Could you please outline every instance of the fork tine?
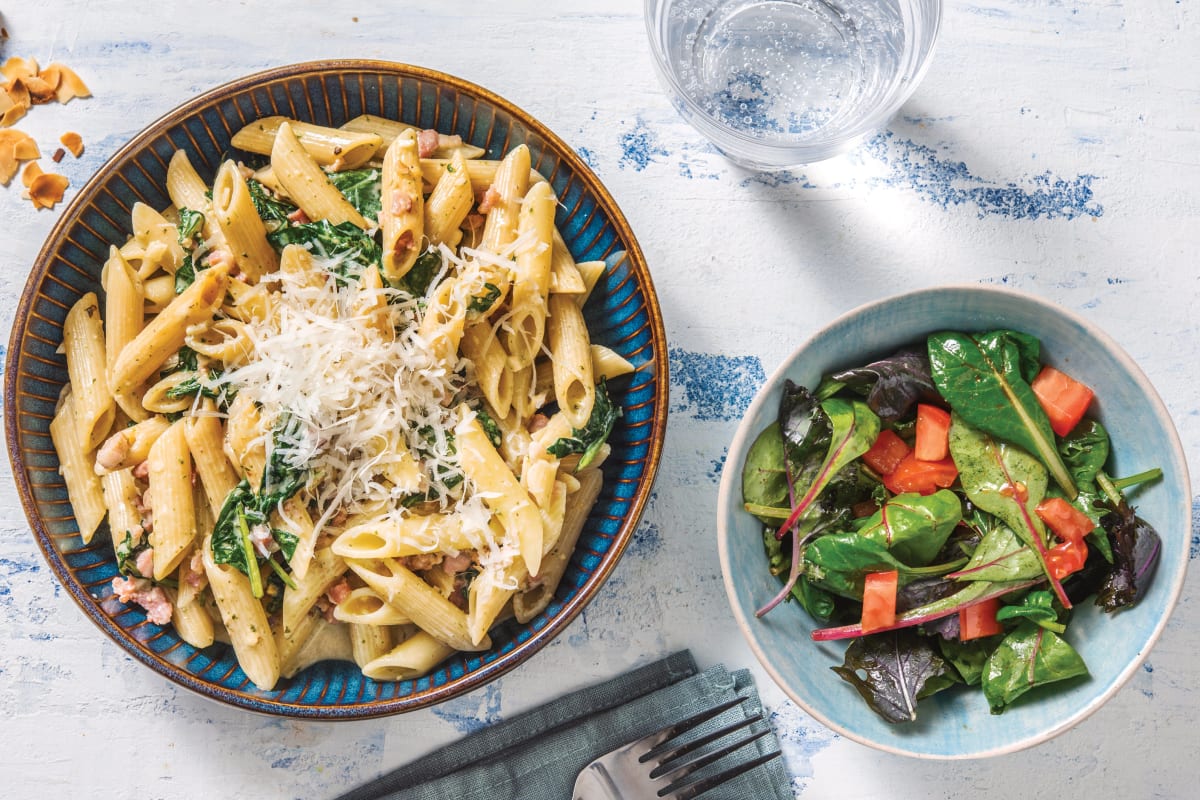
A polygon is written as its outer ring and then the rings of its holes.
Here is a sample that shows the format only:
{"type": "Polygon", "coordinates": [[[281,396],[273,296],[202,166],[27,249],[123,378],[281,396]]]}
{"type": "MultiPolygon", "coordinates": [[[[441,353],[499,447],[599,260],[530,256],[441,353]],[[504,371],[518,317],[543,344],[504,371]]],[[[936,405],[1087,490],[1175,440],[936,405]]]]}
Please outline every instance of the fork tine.
{"type": "Polygon", "coordinates": [[[638,760],[644,762],[653,758],[658,758],[660,764],[652,770],[651,777],[656,778],[663,774],[671,771],[674,767],[668,767],[667,763],[743,728],[748,727],[763,719],[760,712],[752,717],[744,718],[729,724],[718,730],[681,745],[671,750],[664,750],[670,745],[670,741],[664,742],[638,760]],[[664,751],[660,755],[654,751],[664,751]]]}
{"type": "Polygon", "coordinates": [[[744,702],[745,698],[737,697],[715,707],[704,710],[669,727],[653,733],[643,738],[643,742],[656,741],[655,745],[639,758],[639,762],[644,762],[654,757],[663,750],[669,748],[670,741],[680,734],[690,730],[707,721],[744,702]]]}
{"type": "MultiPolygon", "coordinates": [[[[773,752],[763,755],[744,763],[738,764],[722,772],[681,788],[673,794],[661,795],[666,800],[690,800],[709,790],[726,783],[744,773],[781,756],[781,751],[777,750],[773,752]]],[[[671,786],[666,791],[671,792],[671,786]]]]}
{"type": "Polygon", "coordinates": [[[657,776],[652,774],[652,778],[660,777],[672,782],[660,792],[661,797],[680,788],[685,779],[695,771],[714,762],[735,751],[767,735],[771,732],[769,727],[751,734],[720,749],[706,754],[657,776]]]}

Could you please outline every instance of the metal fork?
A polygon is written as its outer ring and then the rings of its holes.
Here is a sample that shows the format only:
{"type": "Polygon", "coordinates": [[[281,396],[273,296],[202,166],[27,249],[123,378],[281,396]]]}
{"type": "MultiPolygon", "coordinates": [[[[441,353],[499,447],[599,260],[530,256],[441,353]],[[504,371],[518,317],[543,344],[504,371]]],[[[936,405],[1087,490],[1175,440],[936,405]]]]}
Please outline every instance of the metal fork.
{"type": "Polygon", "coordinates": [[[743,718],[697,738],[677,745],[673,740],[742,703],[745,698],[735,698],[614,750],[594,760],[580,772],[574,787],[573,800],[647,800],[652,797],[667,800],[689,800],[779,756],[779,750],[731,766],[717,774],[692,777],[697,771],[770,733],[769,727],[754,733],[750,726],[763,719],[761,713],[743,718]],[[729,742],[691,759],[681,760],[685,756],[726,737],[732,737],[729,742]]]}

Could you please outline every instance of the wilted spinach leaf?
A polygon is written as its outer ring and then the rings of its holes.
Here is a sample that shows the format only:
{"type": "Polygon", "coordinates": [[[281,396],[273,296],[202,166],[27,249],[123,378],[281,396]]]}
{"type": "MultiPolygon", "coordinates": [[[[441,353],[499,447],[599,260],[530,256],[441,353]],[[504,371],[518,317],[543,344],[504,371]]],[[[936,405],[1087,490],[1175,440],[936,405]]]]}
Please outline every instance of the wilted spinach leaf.
{"type": "Polygon", "coordinates": [[[956,638],[944,638],[938,642],[943,657],[952,664],[964,682],[969,686],[978,685],[981,681],[987,660],[996,644],[994,637],[963,642],[956,638]]]}
{"type": "Polygon", "coordinates": [[[328,173],[328,179],[362,216],[371,220],[377,220],[381,209],[381,172],[376,169],[359,169],[328,173]]]}
{"type": "Polygon", "coordinates": [[[982,677],[983,691],[993,714],[1000,714],[1019,697],[1034,687],[1087,674],[1087,668],[1080,656],[1063,638],[1053,632],[1028,621],[1023,621],[1007,635],[988,659],[982,677]]]}
{"type": "Polygon", "coordinates": [[[468,304],[468,310],[473,312],[488,313],[500,297],[501,293],[500,288],[491,283],[484,283],[484,291],[483,295],[473,296],[468,304]]]}
{"type": "Polygon", "coordinates": [[[904,349],[891,356],[857,368],[834,373],[830,378],[866,395],[867,404],[885,422],[895,422],[906,417],[918,401],[939,399],[931,374],[929,358],[926,353],[915,349],[904,349]]]}
{"type": "Polygon", "coordinates": [[[434,279],[442,268],[442,257],[440,252],[433,248],[427,248],[418,257],[411,268],[394,287],[405,291],[414,297],[424,297],[428,292],[434,279]]]}
{"type": "Polygon", "coordinates": [[[267,234],[267,239],[276,250],[281,251],[287,246],[294,244],[306,247],[313,255],[337,262],[332,271],[341,278],[347,280],[357,278],[362,268],[381,263],[381,247],[372,237],[351,222],[343,222],[335,225],[326,220],[320,220],[315,222],[287,225],[267,234]]]}
{"type": "MultiPolygon", "coordinates": [[[[772,423],[758,435],[747,454],[742,473],[742,485],[743,499],[746,505],[789,509],[788,481],[784,461],[784,446],[777,423],[772,423]]],[[[771,524],[773,519],[760,516],[761,521],[771,524]]],[[[782,520],[774,520],[775,524],[782,520]]]]}
{"type": "Polygon", "coordinates": [[[928,639],[909,629],[905,629],[862,637],[853,641],[847,649],[843,665],[831,668],[858,691],[872,710],[889,723],[902,723],[915,721],[917,717],[917,702],[927,683],[948,674],[948,665],[928,639]]]}
{"type": "Polygon", "coordinates": [[[622,416],[622,409],[612,402],[608,392],[605,377],[596,386],[595,400],[591,414],[583,429],[573,429],[571,436],[559,438],[556,442],[547,448],[548,452],[558,458],[574,453],[583,453],[575,471],[586,468],[595,458],[611,433],[617,419],[622,416]]]}
{"type": "Polygon", "coordinates": [[[1018,603],[1003,606],[996,614],[996,618],[999,622],[1022,619],[1027,620],[1047,629],[1061,634],[1066,626],[1058,622],[1058,612],[1053,603],[1053,596],[1049,591],[1041,590],[1028,592],[1018,603]]]}
{"type": "Polygon", "coordinates": [[[131,531],[125,530],[123,540],[115,546],[115,556],[119,573],[137,577],[152,578],[153,576],[142,575],[137,568],[136,563],[138,556],[150,546],[147,537],[135,544],[131,531]]]}
{"type": "Polygon", "coordinates": [[[282,201],[269,194],[261,183],[253,179],[247,179],[246,183],[251,197],[252,202],[259,217],[266,222],[285,224],[288,222],[288,216],[296,211],[298,207],[282,201]]]}

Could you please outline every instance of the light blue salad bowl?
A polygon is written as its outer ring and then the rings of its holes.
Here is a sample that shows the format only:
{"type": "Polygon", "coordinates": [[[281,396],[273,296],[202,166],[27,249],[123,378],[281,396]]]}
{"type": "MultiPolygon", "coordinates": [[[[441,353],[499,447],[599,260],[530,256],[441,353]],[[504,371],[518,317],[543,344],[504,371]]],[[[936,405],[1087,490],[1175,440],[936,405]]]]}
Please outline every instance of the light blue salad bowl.
{"type": "Polygon", "coordinates": [[[842,736],[886,752],[928,759],[966,759],[1006,754],[1040,744],[1077,725],[1114,695],[1139,667],[1162,632],[1183,588],[1191,535],[1190,481],[1178,434],[1160,398],[1136,364],[1110,337],[1082,318],[1047,301],[1013,291],[979,286],[953,286],[913,292],[865,305],[832,322],[795,350],[768,380],[748,410],[729,449],[718,499],[718,545],[724,582],[736,621],[763,667],[789,697],[812,716],[842,736]],[[842,664],[848,640],[814,643],[809,636],[818,625],[797,603],[788,602],[759,619],[754,612],[779,592],[782,583],[768,572],[760,522],[743,509],[741,471],[754,438],[775,419],[785,379],[813,388],[826,373],[868,363],[939,330],[981,331],[1000,328],[1021,330],[1041,339],[1043,360],[1091,386],[1096,396],[1089,413],[1109,430],[1113,447],[1107,470],[1114,475],[1128,475],[1157,466],[1163,470],[1162,480],[1125,492],[1140,517],[1154,526],[1162,540],[1160,560],[1151,584],[1135,607],[1105,615],[1090,600],[1076,605],[1066,636],[1087,664],[1089,676],[1035,689],[999,715],[992,715],[979,688],[947,690],[919,702],[917,722],[892,726],[874,713],[830,667],[842,664]]]}

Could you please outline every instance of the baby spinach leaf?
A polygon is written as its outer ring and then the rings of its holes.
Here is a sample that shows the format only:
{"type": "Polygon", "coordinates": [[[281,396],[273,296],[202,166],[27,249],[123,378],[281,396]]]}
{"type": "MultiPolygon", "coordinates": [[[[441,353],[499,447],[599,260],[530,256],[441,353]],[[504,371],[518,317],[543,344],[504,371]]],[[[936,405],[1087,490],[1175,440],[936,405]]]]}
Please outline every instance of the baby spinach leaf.
{"type": "Polygon", "coordinates": [[[1110,439],[1105,429],[1098,421],[1084,418],[1069,434],[1058,441],[1058,448],[1064,462],[1074,479],[1077,487],[1081,490],[1094,488],[1096,476],[1103,468],[1108,459],[1110,451],[1110,439]]]}
{"type": "Polygon", "coordinates": [[[559,459],[573,453],[583,453],[575,471],[586,468],[597,456],[601,447],[607,440],[618,418],[622,416],[621,407],[612,403],[607,388],[606,379],[602,378],[596,386],[595,399],[591,415],[583,429],[573,429],[571,437],[561,437],[546,450],[559,459]]]}
{"type": "Polygon", "coordinates": [[[928,639],[911,630],[901,630],[863,637],[852,642],[847,649],[843,665],[830,668],[858,691],[870,708],[890,723],[906,723],[917,719],[917,701],[929,681],[948,675],[948,665],[928,639]]]}
{"type": "Polygon", "coordinates": [[[325,219],[314,222],[287,225],[267,234],[268,241],[276,250],[281,251],[288,245],[302,245],[318,256],[337,262],[332,271],[345,280],[356,278],[363,268],[381,263],[381,247],[370,235],[349,221],[334,225],[325,219]]]}
{"type": "Polygon", "coordinates": [[[1047,533],[1035,509],[1045,496],[1048,481],[1045,468],[1038,460],[1021,448],[992,437],[970,425],[955,410],[952,414],[949,442],[951,455],[960,472],[960,481],[966,495],[976,507],[997,517],[1007,525],[1023,543],[1031,547],[1061,602],[1067,609],[1072,606],[1059,581],[1051,576],[1045,565],[1047,533]]]}
{"type": "Polygon", "coordinates": [[[937,391],[931,375],[930,362],[926,353],[916,349],[904,349],[888,357],[857,368],[834,373],[830,379],[866,395],[867,405],[885,422],[895,422],[907,416],[918,401],[938,399],[937,391]]]}
{"type": "Polygon", "coordinates": [[[1019,697],[1034,687],[1087,674],[1087,668],[1079,654],[1059,635],[1028,621],[1024,621],[1006,636],[988,659],[982,677],[983,691],[993,714],[1000,714],[1019,697]]]}
{"type": "Polygon", "coordinates": [[[777,421],[771,424],[758,435],[748,452],[742,471],[742,491],[747,510],[752,506],[784,509],[782,516],[778,518],[758,516],[768,525],[786,519],[789,507],[788,484],[784,461],[784,447],[777,421]]]}
{"type": "Polygon", "coordinates": [[[501,295],[501,291],[498,287],[491,283],[484,283],[484,293],[480,295],[472,297],[468,304],[468,310],[473,312],[482,313],[480,314],[489,312],[501,295]]]}
{"type": "Polygon", "coordinates": [[[1065,629],[1065,625],[1058,622],[1058,611],[1054,607],[1052,594],[1045,590],[1030,591],[1017,603],[1003,606],[996,612],[996,620],[1002,621],[1025,619],[1051,631],[1061,634],[1065,629]]]}
{"type": "Polygon", "coordinates": [[[279,416],[272,427],[272,445],[270,454],[263,471],[259,493],[260,497],[259,507],[266,513],[282,502],[288,499],[304,486],[308,478],[308,469],[295,467],[289,457],[295,450],[296,444],[303,435],[300,420],[292,415],[285,412],[279,416]]]}
{"type": "Polygon", "coordinates": [[[378,220],[381,207],[381,172],[376,169],[358,169],[328,173],[328,179],[357,211],[364,217],[371,220],[378,220]]]}
{"type": "Polygon", "coordinates": [[[427,248],[418,257],[411,268],[399,281],[395,288],[402,289],[414,297],[424,297],[428,292],[435,278],[442,268],[442,257],[440,252],[433,248],[427,248]]]}
{"type": "Polygon", "coordinates": [[[987,660],[997,643],[994,636],[963,642],[956,638],[944,638],[937,642],[942,656],[952,664],[966,685],[975,686],[981,682],[987,660]]]}
{"type": "Polygon", "coordinates": [[[852,531],[819,536],[812,540],[804,551],[804,573],[813,583],[829,592],[853,599],[861,599],[866,575],[873,572],[896,570],[900,573],[902,583],[917,576],[946,574],[962,564],[961,560],[952,564],[927,567],[913,567],[899,560],[882,541],[865,537],[852,531]]]}
{"type": "Polygon", "coordinates": [[[266,222],[287,224],[289,215],[297,210],[296,206],[282,201],[270,194],[260,182],[253,179],[247,179],[246,183],[251,197],[252,202],[259,217],[266,222]]]}
{"type": "Polygon", "coordinates": [[[932,563],[962,517],[962,505],[957,495],[950,490],[941,490],[931,495],[925,496],[913,493],[899,495],[890,500],[858,530],[860,536],[881,542],[901,561],[912,566],[920,566],[932,563]]]}
{"type": "Polygon", "coordinates": [[[1057,449],[1055,437],[1048,420],[1024,375],[1028,369],[1028,342],[1008,330],[973,335],[954,332],[936,333],[927,338],[933,378],[942,396],[967,423],[992,436],[1025,449],[1039,458],[1070,500],[1078,493],[1075,484],[1057,449]]]}
{"type": "Polygon", "coordinates": [[[228,564],[248,575],[249,568],[242,542],[239,517],[245,518],[249,524],[266,523],[266,517],[257,510],[257,499],[247,479],[243,479],[227,496],[215,522],[211,538],[211,548],[214,561],[219,564],[228,564]]]}
{"type": "Polygon", "coordinates": [[[137,568],[136,563],[139,555],[150,546],[147,538],[143,538],[135,544],[131,531],[125,530],[123,540],[115,546],[115,554],[118,572],[123,575],[131,575],[137,577],[152,578],[152,575],[142,575],[137,568]]]}
{"type": "MultiPolygon", "coordinates": [[[[834,398],[822,402],[819,407],[828,418],[830,426],[830,438],[826,455],[815,468],[811,468],[812,460],[806,458],[800,467],[791,469],[795,489],[799,497],[788,518],[780,528],[781,534],[791,529],[809,509],[838,473],[868,450],[878,436],[880,428],[880,420],[863,402],[834,398]]],[[[809,438],[810,429],[805,436],[805,443],[809,438]]],[[[785,457],[792,457],[785,449],[785,457]]],[[[785,442],[789,438],[785,430],[785,442]]]]}
{"type": "Polygon", "coordinates": [[[180,243],[186,247],[190,244],[196,244],[196,238],[201,232],[205,219],[203,213],[187,208],[180,208],[179,213],[180,220],[177,226],[177,236],[180,243]]]}

